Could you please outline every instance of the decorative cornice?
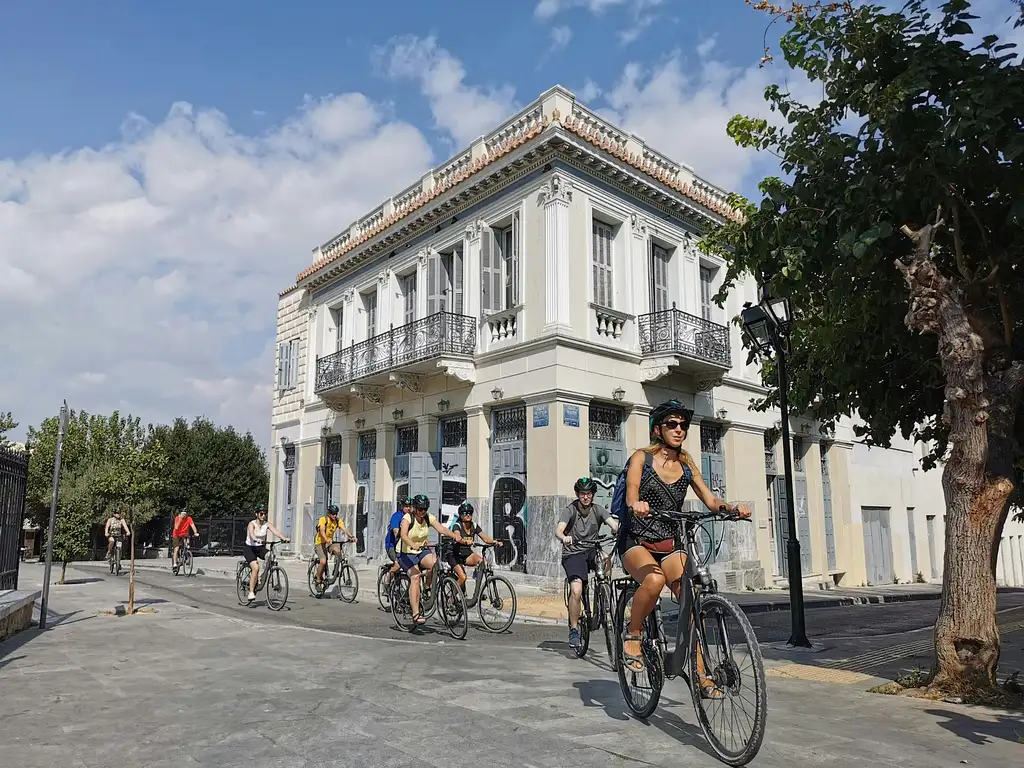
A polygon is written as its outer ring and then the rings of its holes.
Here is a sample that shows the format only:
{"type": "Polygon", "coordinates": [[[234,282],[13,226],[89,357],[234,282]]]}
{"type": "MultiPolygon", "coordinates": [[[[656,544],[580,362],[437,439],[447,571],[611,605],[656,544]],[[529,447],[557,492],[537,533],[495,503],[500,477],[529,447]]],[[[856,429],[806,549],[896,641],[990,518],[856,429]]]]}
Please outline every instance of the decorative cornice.
{"type": "Polygon", "coordinates": [[[572,182],[555,172],[542,187],[539,193],[539,200],[544,204],[553,203],[557,202],[567,204],[571,202],[573,191],[572,182]]]}
{"type": "Polygon", "coordinates": [[[391,268],[386,268],[381,272],[379,273],[377,277],[380,285],[385,286],[389,283],[391,276],[391,268]]]}
{"type": "Polygon", "coordinates": [[[631,215],[631,227],[634,237],[641,238],[645,237],[647,233],[647,220],[641,215],[635,213],[631,215]]]}
{"type": "Polygon", "coordinates": [[[383,399],[383,393],[382,388],[373,386],[356,384],[350,387],[350,394],[364,401],[374,405],[378,405],[382,403],[383,399]]]}
{"type": "Polygon", "coordinates": [[[389,376],[389,381],[393,382],[398,389],[402,390],[406,390],[417,395],[423,391],[422,384],[422,378],[414,374],[392,373],[389,376]]]}
{"type": "Polygon", "coordinates": [[[476,379],[476,367],[473,361],[462,360],[442,359],[437,362],[437,367],[443,370],[445,374],[466,382],[475,383],[476,379]]]}

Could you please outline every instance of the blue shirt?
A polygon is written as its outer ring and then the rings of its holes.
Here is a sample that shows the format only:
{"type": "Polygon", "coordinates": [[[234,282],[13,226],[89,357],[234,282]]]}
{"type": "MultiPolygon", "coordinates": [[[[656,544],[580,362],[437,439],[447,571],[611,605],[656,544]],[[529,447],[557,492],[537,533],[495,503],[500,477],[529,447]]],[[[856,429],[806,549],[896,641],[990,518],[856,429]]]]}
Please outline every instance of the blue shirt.
{"type": "Polygon", "coordinates": [[[385,550],[396,547],[397,541],[394,533],[394,529],[400,529],[403,517],[405,513],[399,508],[391,517],[388,524],[388,528],[385,540],[385,550]]]}

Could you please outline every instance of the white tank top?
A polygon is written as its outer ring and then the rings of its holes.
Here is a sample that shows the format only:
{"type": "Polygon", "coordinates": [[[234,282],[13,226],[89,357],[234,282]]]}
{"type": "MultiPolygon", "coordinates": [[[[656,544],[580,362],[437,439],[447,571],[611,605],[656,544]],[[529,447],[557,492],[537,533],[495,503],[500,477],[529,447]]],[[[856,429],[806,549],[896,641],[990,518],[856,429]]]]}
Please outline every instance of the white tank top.
{"type": "Polygon", "coordinates": [[[249,529],[255,532],[251,535],[247,532],[246,543],[249,546],[262,546],[265,544],[268,532],[269,523],[264,523],[261,525],[257,523],[249,529]]]}

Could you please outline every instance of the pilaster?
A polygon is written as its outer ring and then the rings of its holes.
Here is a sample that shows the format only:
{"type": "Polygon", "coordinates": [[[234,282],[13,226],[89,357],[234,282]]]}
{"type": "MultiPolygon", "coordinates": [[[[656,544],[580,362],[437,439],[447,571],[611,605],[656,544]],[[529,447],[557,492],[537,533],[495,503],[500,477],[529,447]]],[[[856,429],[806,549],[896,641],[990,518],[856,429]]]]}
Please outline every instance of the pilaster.
{"type": "Polygon", "coordinates": [[[374,464],[374,501],[390,501],[394,494],[394,487],[393,466],[395,451],[395,425],[391,423],[383,423],[375,425],[376,437],[376,458],[374,464]]]}
{"type": "Polygon", "coordinates": [[[567,330],[571,327],[569,300],[569,207],[572,197],[571,182],[555,172],[540,192],[540,199],[544,208],[545,234],[545,331],[567,330]]]}

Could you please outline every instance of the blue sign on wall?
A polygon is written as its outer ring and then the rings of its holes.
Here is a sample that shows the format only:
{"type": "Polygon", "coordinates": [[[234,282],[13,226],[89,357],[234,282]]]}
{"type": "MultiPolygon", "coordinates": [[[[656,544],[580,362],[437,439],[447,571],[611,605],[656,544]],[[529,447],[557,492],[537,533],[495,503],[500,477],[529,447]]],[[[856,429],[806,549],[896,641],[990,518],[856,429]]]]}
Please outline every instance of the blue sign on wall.
{"type": "Polygon", "coordinates": [[[563,422],[565,426],[579,427],[579,406],[564,404],[563,407],[563,422]]]}
{"type": "Polygon", "coordinates": [[[549,406],[546,404],[542,405],[537,405],[533,406],[533,428],[545,427],[549,425],[549,406]]]}

